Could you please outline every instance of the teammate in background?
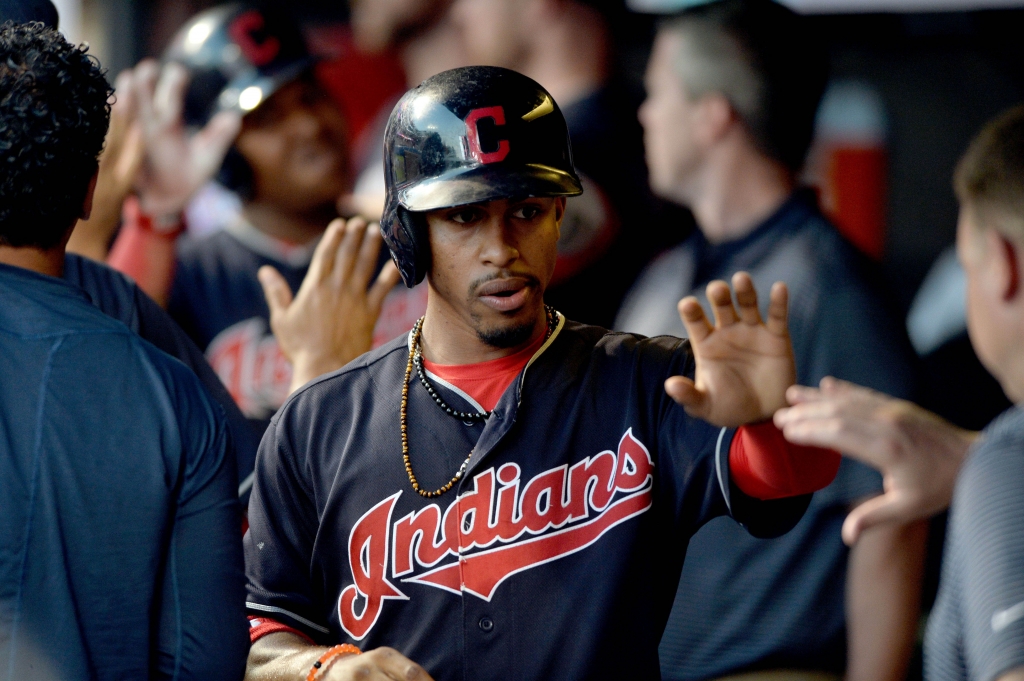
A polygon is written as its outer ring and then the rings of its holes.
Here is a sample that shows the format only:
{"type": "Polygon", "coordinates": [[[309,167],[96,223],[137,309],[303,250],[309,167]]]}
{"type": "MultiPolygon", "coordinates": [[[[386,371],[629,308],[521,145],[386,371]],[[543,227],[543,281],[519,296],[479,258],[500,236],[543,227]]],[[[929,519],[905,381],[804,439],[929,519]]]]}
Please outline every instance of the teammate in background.
{"type": "MultiPolygon", "coordinates": [[[[810,142],[816,109],[826,82],[827,55],[794,12],[767,0],[726,0],[689,11],[659,27],[646,77],[648,96],[640,111],[651,183],[655,192],[692,209],[699,229],[682,245],[657,258],[644,272],[625,301],[614,328],[649,335],[687,335],[674,312],[678,297],[701,294],[708,281],[749,270],[758,290],[779,279],[791,292],[790,324],[800,380],[806,384],[834,374],[900,396],[910,395],[912,379],[909,347],[897,320],[884,312],[883,299],[870,288],[866,263],[819,212],[813,193],[794,186],[810,142]]],[[[912,651],[917,624],[926,526],[920,523],[874,529],[850,552],[840,539],[840,525],[850,505],[882,491],[880,478],[866,467],[847,461],[830,487],[816,495],[801,524],[779,541],[758,542],[723,520],[712,521],[694,537],[660,651],[663,677],[671,681],[697,681],[757,670],[801,670],[859,681],[902,680],[912,651]]]]}
{"type": "Polygon", "coordinates": [[[120,678],[235,679],[243,674],[246,650],[237,482],[224,415],[191,372],[94,307],[84,292],[60,279],[65,265],[64,247],[78,218],[89,216],[97,175],[97,161],[108,126],[110,89],[95,59],[41,23],[5,24],[0,30],[0,148],[5,149],[0,184],[0,431],[0,664],[9,678],[74,680],[120,678]]]}
{"type": "Polygon", "coordinates": [[[1015,405],[979,434],[959,429],[911,403],[833,379],[823,379],[820,389],[793,387],[787,396],[794,406],[776,413],[775,421],[792,441],[827,443],[884,472],[887,493],[855,509],[844,525],[844,536],[851,544],[880,524],[910,521],[937,513],[952,502],[938,600],[930,618],[925,643],[925,678],[929,681],[1021,681],[1024,677],[1024,585],[1022,574],[1024,522],[1024,350],[1019,340],[1024,332],[1024,140],[1024,107],[1015,107],[988,124],[972,142],[956,171],[954,183],[960,206],[956,251],[967,275],[967,319],[971,341],[980,359],[1015,405]]]}
{"type": "Polygon", "coordinates": [[[576,321],[610,328],[623,298],[645,262],[667,244],[655,219],[655,202],[647,183],[641,131],[634,114],[639,103],[612,73],[613,45],[608,21],[616,16],[612,4],[588,0],[455,0],[450,11],[466,47],[469,63],[493,65],[513,69],[541,83],[564,111],[573,145],[574,161],[586,189],[583,195],[568,202],[559,245],[559,260],[546,300],[576,321]]]}
{"type": "Polygon", "coordinates": [[[838,467],[838,454],[787,448],[773,425],[743,426],[774,414],[796,372],[786,326],[786,287],[773,286],[766,324],[762,322],[752,281],[743,273],[733,278],[738,310],[725,281],[707,287],[717,324],[711,326],[693,297],[679,303],[691,340],[649,339],[576,324],[543,303],[554,269],[566,197],[580,194],[564,119],[549,93],[524,75],[495,67],[471,67],[440,73],[406,94],[391,114],[385,148],[389,201],[380,227],[407,286],[428,281],[428,311],[411,332],[298,391],[275,417],[261,445],[246,540],[252,631],[248,679],[454,679],[659,679],[657,647],[690,535],[712,516],[730,514],[758,536],[773,536],[793,526],[809,503],[808,493],[829,484],[838,467]]]}
{"type": "MultiPolygon", "coordinates": [[[[129,220],[111,253],[110,262],[135,278],[146,291],[166,302],[170,313],[203,350],[207,359],[259,433],[293,388],[324,372],[338,368],[372,346],[372,332],[386,293],[398,280],[397,269],[385,263],[375,289],[366,293],[377,268],[380,237],[362,221],[339,224],[329,231],[320,258],[344,257],[337,251],[352,243],[363,265],[336,287],[337,279],[348,270],[335,269],[335,280],[310,282],[298,299],[323,313],[318,318],[286,313],[294,293],[299,291],[327,224],[337,216],[337,200],[349,187],[345,123],[339,109],[315,80],[300,32],[285,16],[240,5],[228,5],[200,13],[182,28],[165,55],[169,64],[161,71],[154,62],[141,63],[134,75],[148,157],[138,184],[139,199],[125,209],[129,220]],[[182,230],[180,213],[190,198],[213,174],[243,199],[242,215],[210,236],[175,240],[182,230]],[[353,298],[365,311],[355,330],[345,331],[353,298]],[[291,320],[283,327],[293,336],[283,342],[272,333],[273,318],[291,320]],[[333,345],[313,342],[327,338],[333,345]],[[306,339],[316,351],[306,351],[306,339]]],[[[401,298],[384,313],[383,333],[389,338],[411,327],[416,315],[401,298]]]]}

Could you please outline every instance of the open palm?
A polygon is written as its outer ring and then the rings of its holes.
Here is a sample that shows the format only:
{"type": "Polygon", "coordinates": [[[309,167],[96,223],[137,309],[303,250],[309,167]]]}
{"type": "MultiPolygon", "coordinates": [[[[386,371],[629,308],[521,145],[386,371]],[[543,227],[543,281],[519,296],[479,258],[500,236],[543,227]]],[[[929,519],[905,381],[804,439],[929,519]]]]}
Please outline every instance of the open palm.
{"type": "Polygon", "coordinates": [[[763,321],[758,309],[756,292],[749,274],[742,272],[733,276],[737,305],[733,306],[733,296],[724,280],[711,282],[706,290],[715,320],[713,327],[696,298],[688,297],[679,302],[679,311],[690,340],[696,363],[695,380],[680,376],[668,378],[665,390],[692,415],[716,425],[734,427],[771,418],[776,410],[786,405],[785,390],[795,382],[795,364],[787,324],[787,290],[784,284],[776,283],[772,288],[767,322],[763,321]]]}

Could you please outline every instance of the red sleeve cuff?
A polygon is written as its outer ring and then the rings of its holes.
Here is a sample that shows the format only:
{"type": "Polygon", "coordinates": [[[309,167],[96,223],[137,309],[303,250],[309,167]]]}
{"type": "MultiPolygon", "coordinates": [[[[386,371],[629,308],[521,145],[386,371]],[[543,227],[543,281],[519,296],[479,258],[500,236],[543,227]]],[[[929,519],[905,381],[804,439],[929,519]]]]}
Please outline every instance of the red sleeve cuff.
{"type": "Polygon", "coordinates": [[[808,494],[821,489],[830,484],[837,474],[841,460],[841,454],[832,450],[792,444],[786,441],[781,431],[770,422],[741,426],[733,438],[729,454],[730,478],[740,490],[749,496],[762,500],[771,500],[808,494]]]}
{"type": "Polygon", "coordinates": [[[264,617],[248,616],[250,628],[250,642],[254,643],[261,638],[271,633],[284,632],[291,633],[304,639],[312,645],[316,643],[306,634],[294,628],[270,618],[264,617]]]}

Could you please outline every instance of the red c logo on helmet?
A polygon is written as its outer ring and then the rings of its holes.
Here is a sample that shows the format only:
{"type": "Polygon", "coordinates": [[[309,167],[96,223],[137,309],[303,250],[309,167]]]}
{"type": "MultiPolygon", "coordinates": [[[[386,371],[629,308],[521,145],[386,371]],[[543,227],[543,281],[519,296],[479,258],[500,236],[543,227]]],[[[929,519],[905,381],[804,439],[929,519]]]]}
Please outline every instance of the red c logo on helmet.
{"type": "Polygon", "coordinates": [[[264,18],[258,10],[251,10],[237,16],[231,23],[228,30],[231,37],[239,46],[246,58],[256,66],[261,67],[274,60],[280,52],[281,44],[277,37],[269,36],[260,41],[255,38],[254,33],[264,28],[265,24],[264,18]]]}
{"type": "Polygon", "coordinates": [[[492,152],[483,152],[480,144],[478,124],[481,119],[491,118],[497,126],[505,126],[505,113],[500,105],[475,109],[469,112],[465,119],[470,154],[481,163],[486,164],[502,161],[508,154],[510,150],[510,145],[508,139],[500,139],[497,151],[492,152]]]}

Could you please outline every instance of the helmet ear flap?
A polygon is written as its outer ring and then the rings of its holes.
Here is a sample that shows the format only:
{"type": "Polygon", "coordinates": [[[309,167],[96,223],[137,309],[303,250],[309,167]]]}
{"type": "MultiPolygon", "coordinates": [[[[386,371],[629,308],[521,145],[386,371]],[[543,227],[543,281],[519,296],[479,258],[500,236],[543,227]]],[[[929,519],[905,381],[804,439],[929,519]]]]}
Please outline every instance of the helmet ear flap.
{"type": "Polygon", "coordinates": [[[431,265],[431,255],[427,222],[425,213],[409,211],[399,204],[396,211],[398,220],[406,234],[409,242],[413,247],[414,256],[413,271],[413,282],[405,282],[410,288],[418,284],[423,280],[431,265]]]}

